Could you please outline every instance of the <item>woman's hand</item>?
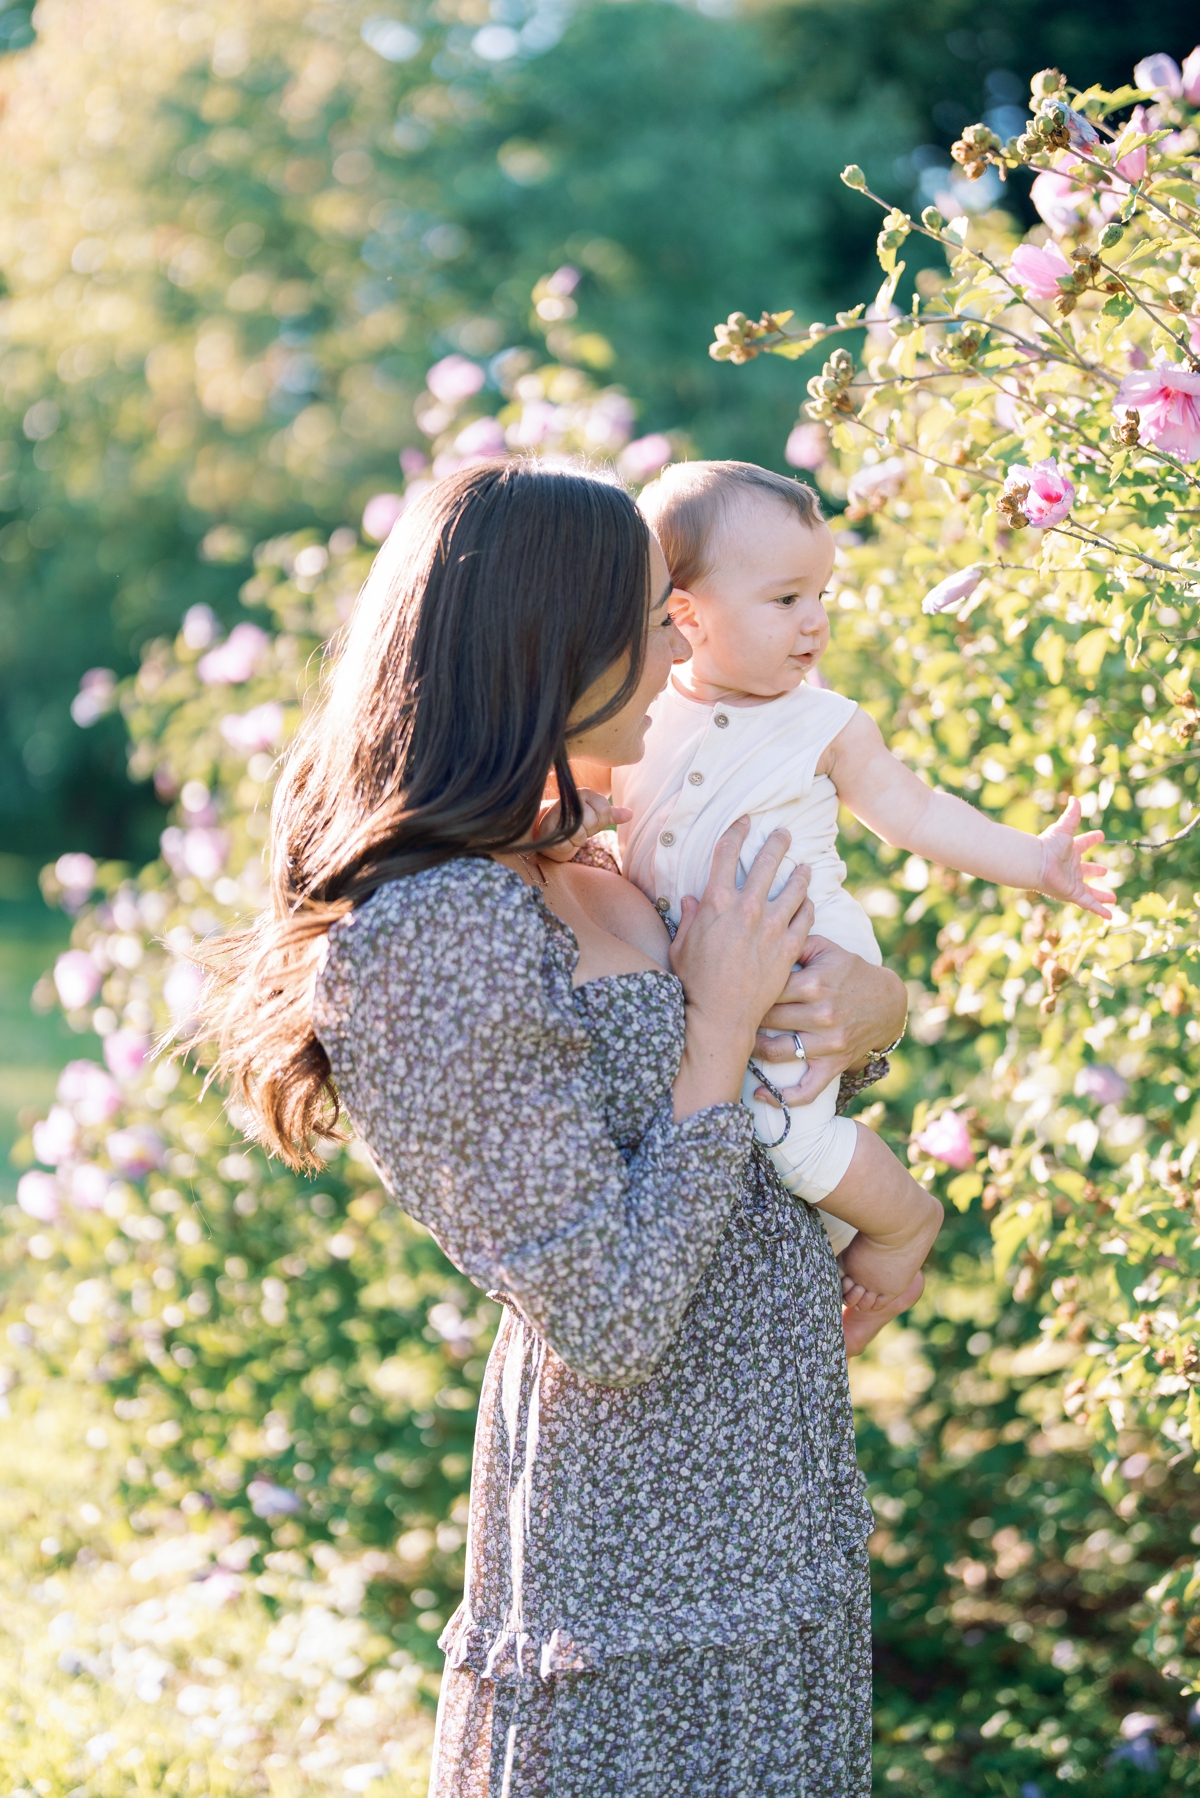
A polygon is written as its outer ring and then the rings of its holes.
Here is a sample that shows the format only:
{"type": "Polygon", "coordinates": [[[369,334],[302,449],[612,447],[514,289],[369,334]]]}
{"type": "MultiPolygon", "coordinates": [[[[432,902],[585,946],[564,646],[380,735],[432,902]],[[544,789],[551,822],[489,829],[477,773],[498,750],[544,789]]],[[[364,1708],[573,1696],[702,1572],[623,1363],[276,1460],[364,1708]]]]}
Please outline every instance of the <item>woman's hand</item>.
{"type": "Polygon", "coordinates": [[[741,819],[719,839],[710,874],[702,899],[684,898],[680,926],[670,952],[671,967],[683,983],[687,1005],[687,1038],[675,1091],[675,1117],[681,1118],[710,1105],[737,1100],[760,1018],[782,988],[789,971],[803,951],[813,912],[807,897],[809,869],[797,867],[776,899],[768,897],[791,838],[786,831],[774,831],[753,861],[744,885],[739,890],[736,880],[739,853],[749,829],[749,818],[741,819]]]}
{"type": "MultiPolygon", "coordinates": [[[[798,1032],[809,1062],[799,1083],[782,1091],[786,1104],[807,1104],[845,1071],[863,1066],[871,1054],[896,1040],[903,1030],[908,1001],[901,979],[890,970],[875,965],[821,937],[810,936],[798,958],[801,965],[791,971],[777,1001],[764,1016],[754,1047],[755,1059],[765,1063],[795,1060],[795,1048],[789,1033],[798,1032]],[[764,1032],[788,1032],[774,1037],[764,1032]]],[[[764,1087],[755,1096],[769,1103],[777,1103],[764,1087]]]]}

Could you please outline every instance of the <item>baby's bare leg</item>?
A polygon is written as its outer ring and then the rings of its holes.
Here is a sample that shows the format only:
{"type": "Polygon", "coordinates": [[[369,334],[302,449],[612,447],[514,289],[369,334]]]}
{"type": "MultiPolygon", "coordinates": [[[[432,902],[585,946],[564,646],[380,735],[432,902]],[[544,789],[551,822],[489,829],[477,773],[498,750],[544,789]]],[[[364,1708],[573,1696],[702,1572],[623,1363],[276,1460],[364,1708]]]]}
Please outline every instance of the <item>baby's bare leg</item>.
{"type": "Polygon", "coordinates": [[[942,1204],[916,1182],[879,1137],[859,1123],[855,1152],[845,1176],[825,1201],[832,1213],[858,1228],[859,1234],[841,1256],[845,1305],[866,1310],[880,1309],[902,1293],[923,1263],[942,1223],[942,1204]]]}

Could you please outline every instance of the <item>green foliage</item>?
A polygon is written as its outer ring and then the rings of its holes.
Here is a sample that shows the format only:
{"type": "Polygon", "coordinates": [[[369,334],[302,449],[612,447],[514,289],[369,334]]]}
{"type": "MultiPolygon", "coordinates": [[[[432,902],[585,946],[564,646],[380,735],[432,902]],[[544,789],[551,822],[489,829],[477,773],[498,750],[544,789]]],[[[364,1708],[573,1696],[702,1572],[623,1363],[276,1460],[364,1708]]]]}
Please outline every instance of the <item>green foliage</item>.
{"type": "MultiPolygon", "coordinates": [[[[1194,283],[1194,121],[1187,107],[1166,112],[1181,137],[1155,140],[1139,185],[1115,184],[1125,229],[1111,263],[1095,260],[1096,199],[1132,138],[1078,160],[1078,226],[1065,235],[1074,273],[1051,305],[1026,299],[1004,215],[944,223],[888,211],[878,259],[888,274],[901,236],[924,231],[945,247],[950,277],[922,276],[910,318],[871,332],[861,368],[838,349],[810,385],[809,416],[831,425],[834,453],[819,477],[847,506],[839,541],[830,678],[868,704],[907,763],[1019,828],[1038,830],[1074,794],[1089,826],[1105,826],[1119,903],[1110,921],[1049,908],[874,844],[850,821],[851,867],[879,921],[886,960],[910,977],[914,1040],[884,1091],[885,1118],[909,1138],[914,1171],[960,1209],[939,1249],[940,1276],[914,1326],[928,1400],[883,1441],[867,1431],[866,1454],[881,1487],[882,1546],[883,1733],[895,1746],[886,1790],[1012,1789],[1056,1764],[1058,1777],[1118,1792],[1137,1776],[1131,1761],[1106,1762],[1116,1705],[1159,1716],[1161,1790],[1192,1789],[1200,1778],[1174,1690],[1197,1690],[1195,1549],[1200,1292],[1197,1226],[1196,820],[1193,501],[1200,432],[1181,436],[1182,458],[1156,446],[1163,425],[1148,405],[1135,429],[1120,382],[1157,354],[1185,373],[1197,366],[1183,325],[1194,283]],[[976,1148],[974,1168],[954,1176],[922,1147],[921,1128],[950,1103],[965,1112],[976,1148]],[[1028,469],[1050,458],[1075,481],[1073,503],[1035,533],[1028,469]],[[963,1248],[990,1222],[992,1278],[982,1287],[963,1248]],[[967,575],[956,599],[929,592],[957,569],[967,575]]],[[[1092,90],[1088,116],[1105,118],[1119,101],[1092,90]]],[[[754,349],[789,348],[787,335],[761,332],[754,349]]]]}

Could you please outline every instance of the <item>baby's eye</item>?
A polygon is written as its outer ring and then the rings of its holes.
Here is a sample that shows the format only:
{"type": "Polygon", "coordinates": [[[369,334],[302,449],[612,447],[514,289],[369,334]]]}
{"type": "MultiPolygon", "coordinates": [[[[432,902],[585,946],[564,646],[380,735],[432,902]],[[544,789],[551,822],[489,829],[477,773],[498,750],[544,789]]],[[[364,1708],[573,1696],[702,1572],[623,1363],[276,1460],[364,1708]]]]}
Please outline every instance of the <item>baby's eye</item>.
{"type": "Polygon", "coordinates": [[[789,594],[779,597],[776,603],[785,608],[790,608],[794,606],[798,596],[794,594],[789,594]]]}

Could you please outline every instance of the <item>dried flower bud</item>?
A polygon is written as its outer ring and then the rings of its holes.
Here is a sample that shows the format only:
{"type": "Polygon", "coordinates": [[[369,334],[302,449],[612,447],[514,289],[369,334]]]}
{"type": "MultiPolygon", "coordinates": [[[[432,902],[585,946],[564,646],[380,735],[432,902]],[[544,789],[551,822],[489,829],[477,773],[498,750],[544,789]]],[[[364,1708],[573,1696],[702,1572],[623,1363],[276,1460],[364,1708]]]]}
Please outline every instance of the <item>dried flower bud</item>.
{"type": "Polygon", "coordinates": [[[1114,422],[1111,431],[1112,438],[1119,444],[1128,447],[1136,446],[1139,442],[1140,414],[1136,409],[1126,409],[1123,423],[1114,422]]]}
{"type": "Polygon", "coordinates": [[[1031,99],[1034,104],[1059,92],[1067,86],[1065,76],[1056,68],[1047,68],[1035,74],[1031,79],[1031,99]]]}

